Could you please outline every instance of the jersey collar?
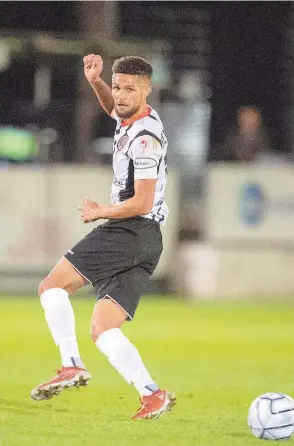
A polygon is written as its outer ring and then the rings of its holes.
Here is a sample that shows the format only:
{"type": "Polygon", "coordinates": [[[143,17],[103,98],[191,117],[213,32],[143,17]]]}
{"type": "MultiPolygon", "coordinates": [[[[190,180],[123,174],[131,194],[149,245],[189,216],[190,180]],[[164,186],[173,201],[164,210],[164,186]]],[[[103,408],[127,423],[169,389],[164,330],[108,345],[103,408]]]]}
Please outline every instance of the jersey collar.
{"type": "Polygon", "coordinates": [[[151,114],[152,110],[153,109],[149,106],[147,106],[147,111],[140,115],[136,118],[132,118],[122,121],[121,122],[121,127],[124,127],[132,124],[136,121],[141,119],[151,114]]]}

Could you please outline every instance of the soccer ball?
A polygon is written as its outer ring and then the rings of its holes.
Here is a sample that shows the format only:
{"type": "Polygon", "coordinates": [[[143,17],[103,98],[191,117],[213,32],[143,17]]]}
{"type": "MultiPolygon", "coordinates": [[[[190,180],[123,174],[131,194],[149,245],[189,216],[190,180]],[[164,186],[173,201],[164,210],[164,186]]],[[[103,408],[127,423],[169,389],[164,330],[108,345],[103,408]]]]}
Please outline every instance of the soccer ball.
{"type": "Polygon", "coordinates": [[[280,393],[269,392],[260,396],[253,401],[250,407],[248,417],[248,423],[251,431],[254,436],[260,439],[273,440],[285,440],[290,438],[294,431],[294,401],[290,396],[280,393]]]}

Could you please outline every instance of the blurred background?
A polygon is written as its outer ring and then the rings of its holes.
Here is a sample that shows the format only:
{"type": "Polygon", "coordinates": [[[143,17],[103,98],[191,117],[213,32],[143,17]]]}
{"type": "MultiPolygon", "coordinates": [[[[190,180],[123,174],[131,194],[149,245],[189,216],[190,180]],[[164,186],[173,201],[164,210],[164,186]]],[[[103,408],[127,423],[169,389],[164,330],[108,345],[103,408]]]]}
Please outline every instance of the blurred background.
{"type": "Polygon", "coordinates": [[[0,290],[5,291],[32,291],[66,251],[91,229],[80,221],[76,206],[85,195],[96,201],[107,203],[112,179],[111,160],[115,123],[100,107],[83,75],[83,56],[89,53],[100,54],[104,60],[104,80],[111,84],[111,65],[116,58],[127,55],[137,55],[147,58],[154,67],[153,92],[149,102],[158,112],[164,124],[169,142],[169,176],[167,196],[171,216],[163,229],[165,250],[148,292],[180,294],[191,298],[203,297],[286,296],[294,294],[294,7],[293,2],[229,2],[105,1],[21,2],[0,2],[0,290]]]}

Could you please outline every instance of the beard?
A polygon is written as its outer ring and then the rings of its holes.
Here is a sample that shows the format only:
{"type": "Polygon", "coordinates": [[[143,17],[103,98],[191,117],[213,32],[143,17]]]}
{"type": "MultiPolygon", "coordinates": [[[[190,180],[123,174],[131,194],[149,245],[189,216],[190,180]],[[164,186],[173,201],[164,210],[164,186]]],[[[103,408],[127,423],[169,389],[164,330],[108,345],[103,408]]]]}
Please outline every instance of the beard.
{"type": "Polygon", "coordinates": [[[135,107],[131,109],[123,111],[122,110],[118,110],[118,109],[115,105],[115,111],[118,117],[122,119],[128,119],[132,117],[139,109],[141,107],[135,107]]]}

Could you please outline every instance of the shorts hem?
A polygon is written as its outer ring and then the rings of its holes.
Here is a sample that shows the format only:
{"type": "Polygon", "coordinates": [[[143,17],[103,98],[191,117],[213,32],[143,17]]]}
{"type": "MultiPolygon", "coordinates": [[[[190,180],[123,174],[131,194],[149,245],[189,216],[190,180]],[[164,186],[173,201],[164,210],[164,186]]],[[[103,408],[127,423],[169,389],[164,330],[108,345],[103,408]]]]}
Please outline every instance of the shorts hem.
{"type": "Polygon", "coordinates": [[[113,298],[109,295],[107,294],[102,298],[98,300],[103,300],[107,298],[108,298],[118,305],[127,315],[130,320],[133,320],[133,316],[132,318],[129,313],[113,298]]]}
{"type": "Polygon", "coordinates": [[[76,266],[71,262],[70,261],[65,255],[64,257],[73,267],[78,273],[79,274],[85,279],[93,286],[93,284],[86,276],[82,274],[76,266]]]}

